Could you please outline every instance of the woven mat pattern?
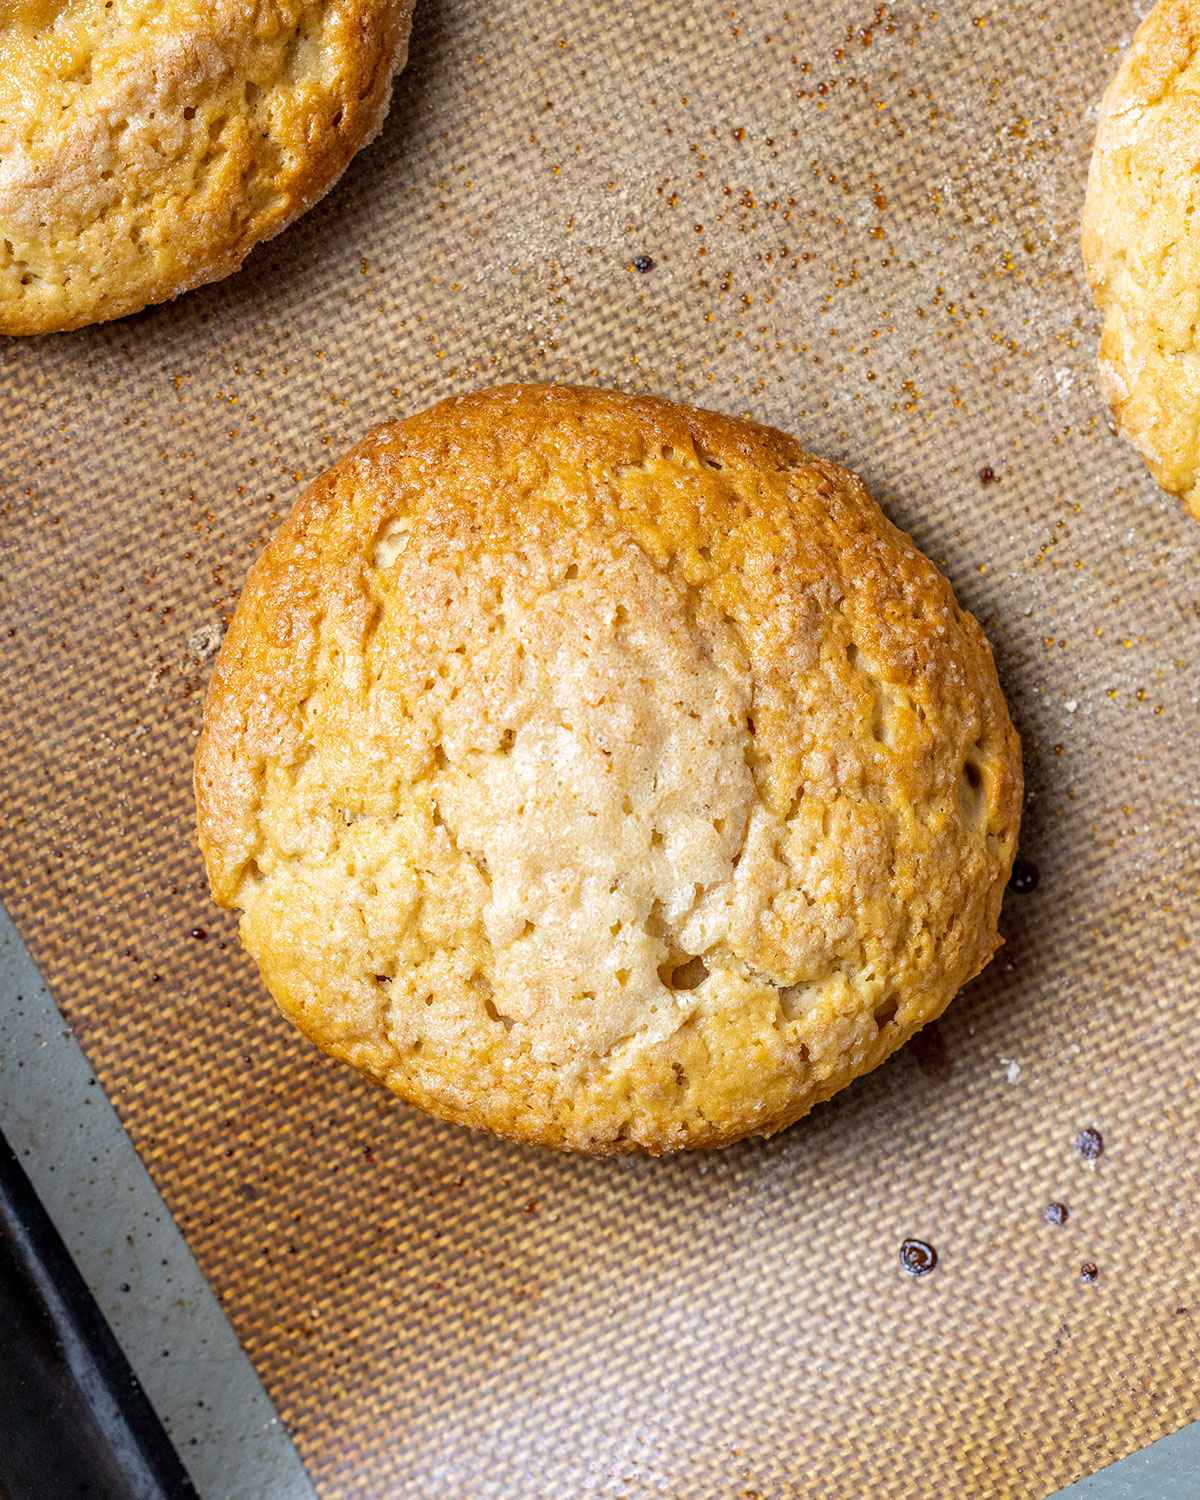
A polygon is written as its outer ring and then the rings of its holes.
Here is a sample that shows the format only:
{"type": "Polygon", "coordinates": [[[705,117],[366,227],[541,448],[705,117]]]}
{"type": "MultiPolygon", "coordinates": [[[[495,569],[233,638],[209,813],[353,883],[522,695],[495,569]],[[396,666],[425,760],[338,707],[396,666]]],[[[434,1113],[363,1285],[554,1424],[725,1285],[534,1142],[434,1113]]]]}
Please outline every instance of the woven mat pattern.
{"type": "Polygon", "coordinates": [[[324,1499],[485,1500],[1038,1497],[1200,1415],[1198,1002],[1200,534],[1105,427],[1093,380],[1094,327],[1077,258],[1076,229],[1097,96],[1136,20],[1131,0],[957,4],[555,3],[419,0],[412,51],[386,130],[325,202],[227,282],[113,326],[0,348],[0,891],[291,1430],[324,1499]],[[771,421],[861,472],[890,513],[943,566],[990,633],[1026,748],[1030,793],[1022,848],[1042,875],[1035,893],[1008,898],[1003,954],[939,1024],[886,1067],[778,1139],[686,1161],[593,1163],[513,1147],[420,1118],[317,1054],[278,1018],[226,920],[209,907],[191,834],[190,763],[212,651],[251,559],[305,482],[373,424],[474,385],[510,378],[565,379],[654,391],[771,421]],[[900,1273],[897,1248],[911,1234],[937,1246],[938,1270],[921,1282],[900,1273]],[[1104,1156],[1085,1165],[1071,1141],[1088,1124],[1103,1131],[1104,1156]],[[1071,1209],[1062,1229],[1041,1220],[1051,1199],[1071,1209]]]}

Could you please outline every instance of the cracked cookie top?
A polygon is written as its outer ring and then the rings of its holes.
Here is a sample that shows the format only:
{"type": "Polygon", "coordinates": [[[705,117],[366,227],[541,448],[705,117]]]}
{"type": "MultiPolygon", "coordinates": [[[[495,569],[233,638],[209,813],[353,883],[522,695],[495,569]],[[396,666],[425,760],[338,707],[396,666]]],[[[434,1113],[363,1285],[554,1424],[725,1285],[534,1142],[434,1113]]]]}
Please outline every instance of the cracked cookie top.
{"type": "Polygon", "coordinates": [[[0,333],[26,334],[73,328],[129,313],[235,271],[254,244],[282,229],[333,185],[356,151],[376,133],[386,111],[394,71],[406,54],[412,0],[8,0],[0,5],[0,333]]]}
{"type": "Polygon", "coordinates": [[[458,398],[374,433],[311,487],[252,570],[213,675],[195,767],[200,841],[216,900],[241,911],[241,935],[283,1011],[320,1045],[434,1114],[528,1140],[599,1152],[715,1145],[782,1127],[879,1062],[945,1006],[997,948],[997,917],[1015,849],[1021,798],[1020,753],[984,635],[931,563],[887,521],[854,475],[807,455],[793,439],[750,423],[613,392],[526,386],[458,398]]]}

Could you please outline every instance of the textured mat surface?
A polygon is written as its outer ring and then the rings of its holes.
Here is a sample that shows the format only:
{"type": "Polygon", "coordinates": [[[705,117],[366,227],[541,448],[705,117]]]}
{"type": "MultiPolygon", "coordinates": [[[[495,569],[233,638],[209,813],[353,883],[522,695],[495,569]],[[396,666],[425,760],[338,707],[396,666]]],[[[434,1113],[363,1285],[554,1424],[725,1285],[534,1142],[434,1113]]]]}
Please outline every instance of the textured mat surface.
{"type": "Polygon", "coordinates": [[[1096,98],[1136,20],[1129,0],[965,6],[592,4],[419,0],[412,56],[386,130],[327,201],[230,281],[111,327],[0,348],[0,889],[327,1497],[671,1497],[1038,1496],[1200,1415],[1200,1246],[1197,1242],[1200,532],[1107,431],[1092,381],[1094,331],[1074,244],[1096,98]],[[648,389],[772,421],[862,473],[896,521],[942,564],[989,631],[1025,742],[1030,790],[1023,845],[1041,884],[1006,905],[1007,948],[932,1034],[786,1135],[707,1159],[593,1164],[520,1149],[422,1119],[317,1055],[277,1017],[226,921],[208,906],[191,833],[189,764],[212,652],[250,560],[301,485],[372,424],[452,392],[503,378],[571,379],[648,389]],[[935,1274],[909,1281],[897,1260],[908,1234],[937,1246],[935,1274]],[[1087,1165],[1071,1147],[1082,1126],[1103,1132],[1104,1155],[1087,1165]],[[1065,1227],[1041,1219],[1050,1200],[1069,1205],[1065,1227]]]}

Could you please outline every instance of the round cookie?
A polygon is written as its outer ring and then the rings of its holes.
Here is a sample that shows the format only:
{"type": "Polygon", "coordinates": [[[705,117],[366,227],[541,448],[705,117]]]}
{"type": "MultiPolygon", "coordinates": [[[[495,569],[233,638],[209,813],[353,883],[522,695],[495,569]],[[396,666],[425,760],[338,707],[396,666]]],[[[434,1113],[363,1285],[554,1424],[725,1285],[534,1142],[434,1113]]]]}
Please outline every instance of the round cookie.
{"type": "Polygon", "coordinates": [[[891,1054],[990,960],[1017,837],[1022,791],[1020,752],[985,637],[932,564],[883,515],[854,475],[807,455],[792,437],[740,420],[613,392],[527,385],[452,400],[372,434],[307,490],[251,572],[213,674],[195,768],[199,839],[216,901],[241,910],[241,936],[283,1012],[322,1047],[434,1114],[518,1138],[597,1153],[713,1146],[782,1128],[891,1054]]]}
{"type": "Polygon", "coordinates": [[[1141,25],[1102,101],[1083,219],[1082,248],[1088,279],[1103,320],[1099,357],[1102,390],[1123,435],[1136,446],[1163,489],[1180,496],[1192,515],[1200,519],[1200,62],[1200,0],[1159,0],[1141,25]]]}
{"type": "Polygon", "coordinates": [[[357,150],[375,135],[387,110],[393,73],[406,57],[412,0],[16,0],[0,7],[0,333],[29,334],[68,329],[128,314],[235,271],[255,243],[280,231],[331,187],[357,150]]]}

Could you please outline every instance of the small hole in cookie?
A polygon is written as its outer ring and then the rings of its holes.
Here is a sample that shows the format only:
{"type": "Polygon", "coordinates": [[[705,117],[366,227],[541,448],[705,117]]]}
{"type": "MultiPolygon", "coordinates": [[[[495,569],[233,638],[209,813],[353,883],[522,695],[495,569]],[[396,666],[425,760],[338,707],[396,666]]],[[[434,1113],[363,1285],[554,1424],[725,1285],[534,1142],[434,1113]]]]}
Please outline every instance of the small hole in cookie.
{"type": "Polygon", "coordinates": [[[343,117],[343,110],[339,108],[334,114],[331,119],[331,128],[338,129],[342,123],[343,117]]]}
{"type": "MultiPolygon", "coordinates": [[[[189,121],[194,120],[196,113],[195,107],[189,105],[185,107],[182,113],[184,120],[189,121]]],[[[111,173],[107,174],[111,176],[111,173]]]]}
{"type": "Polygon", "coordinates": [[[722,471],[724,466],[718,458],[701,443],[694,441],[695,453],[704,466],[714,471],[722,471]]]}
{"type": "Polygon", "coordinates": [[[674,991],[689,991],[698,988],[707,978],[709,974],[708,968],[701,957],[697,955],[681,959],[679,955],[667,960],[659,969],[659,975],[666,987],[674,991]]]}
{"type": "Polygon", "coordinates": [[[873,1017],[878,1029],[881,1030],[895,1019],[899,1009],[899,1001],[893,997],[888,999],[875,1009],[873,1017]]]}
{"type": "Polygon", "coordinates": [[[651,848],[658,848],[662,847],[664,842],[662,833],[657,829],[653,829],[651,835],[651,848]]]}
{"type": "Polygon", "coordinates": [[[510,729],[504,731],[499,744],[499,753],[506,755],[511,753],[515,740],[514,732],[510,729]]]}
{"type": "Polygon", "coordinates": [[[964,763],[957,791],[960,815],[965,826],[982,829],[987,819],[984,773],[979,763],[972,758],[968,758],[964,763]]]}
{"type": "Polygon", "coordinates": [[[514,1023],[513,1018],[498,1010],[491,997],[484,999],[484,1009],[490,1019],[503,1025],[506,1031],[511,1030],[514,1023]]]}
{"type": "Polygon", "coordinates": [[[573,563],[567,567],[564,575],[565,579],[570,580],[578,579],[579,573],[579,569],[577,565],[573,563]]]}

